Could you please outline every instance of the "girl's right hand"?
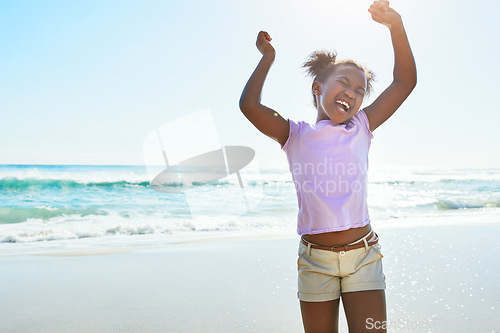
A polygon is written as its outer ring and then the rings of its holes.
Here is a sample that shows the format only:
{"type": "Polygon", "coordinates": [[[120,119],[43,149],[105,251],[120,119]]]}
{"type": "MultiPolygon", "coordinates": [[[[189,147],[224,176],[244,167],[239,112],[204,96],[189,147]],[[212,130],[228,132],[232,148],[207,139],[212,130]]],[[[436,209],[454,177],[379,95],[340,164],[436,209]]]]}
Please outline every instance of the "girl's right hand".
{"type": "Polygon", "coordinates": [[[270,42],[272,39],[268,33],[264,31],[260,31],[257,38],[256,45],[261,54],[264,55],[268,54],[273,55],[275,54],[275,50],[273,46],[272,46],[270,42]]]}

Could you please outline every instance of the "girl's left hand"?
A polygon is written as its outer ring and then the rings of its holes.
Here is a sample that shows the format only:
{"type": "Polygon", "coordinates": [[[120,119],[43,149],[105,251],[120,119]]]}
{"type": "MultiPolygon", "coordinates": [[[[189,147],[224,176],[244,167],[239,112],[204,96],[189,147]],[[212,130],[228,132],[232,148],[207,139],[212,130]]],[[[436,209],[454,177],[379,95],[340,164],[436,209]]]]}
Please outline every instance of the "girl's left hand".
{"type": "Polygon", "coordinates": [[[390,29],[394,26],[402,23],[401,16],[393,9],[389,5],[389,1],[385,0],[380,0],[373,3],[368,10],[371,15],[373,20],[386,26],[390,29]]]}

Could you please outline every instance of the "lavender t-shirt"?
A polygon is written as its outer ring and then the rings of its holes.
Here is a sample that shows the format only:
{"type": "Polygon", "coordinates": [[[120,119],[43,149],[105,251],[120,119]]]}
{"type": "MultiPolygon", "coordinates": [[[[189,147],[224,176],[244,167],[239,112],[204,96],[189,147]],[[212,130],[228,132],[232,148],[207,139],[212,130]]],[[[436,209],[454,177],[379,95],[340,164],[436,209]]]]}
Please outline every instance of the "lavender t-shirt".
{"type": "Polygon", "coordinates": [[[364,226],[370,223],[367,204],[367,183],[368,153],[373,136],[365,112],[361,110],[344,124],[337,124],[330,120],[322,120],[315,124],[310,124],[303,121],[295,122],[288,119],[290,127],[289,136],[282,148],[286,153],[297,194],[299,210],[297,231],[299,235],[320,233],[345,230],[364,226]]]}

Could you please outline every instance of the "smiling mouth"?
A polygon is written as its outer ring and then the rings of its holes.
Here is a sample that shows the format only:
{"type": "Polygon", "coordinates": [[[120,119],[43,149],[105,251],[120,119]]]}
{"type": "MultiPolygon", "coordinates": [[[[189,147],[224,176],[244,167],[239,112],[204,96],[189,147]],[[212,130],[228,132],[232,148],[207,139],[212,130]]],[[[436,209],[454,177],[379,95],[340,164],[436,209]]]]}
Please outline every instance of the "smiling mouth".
{"type": "Polygon", "coordinates": [[[338,109],[344,113],[348,113],[347,112],[350,108],[350,106],[348,102],[343,100],[339,100],[341,99],[337,100],[336,99],[335,103],[338,109]]]}

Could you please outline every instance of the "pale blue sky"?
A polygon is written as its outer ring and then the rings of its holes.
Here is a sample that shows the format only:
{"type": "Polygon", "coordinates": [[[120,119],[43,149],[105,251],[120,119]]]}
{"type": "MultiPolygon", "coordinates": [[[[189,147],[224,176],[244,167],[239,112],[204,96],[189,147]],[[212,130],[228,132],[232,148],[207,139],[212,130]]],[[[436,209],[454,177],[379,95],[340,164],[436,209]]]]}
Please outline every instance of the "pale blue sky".
{"type": "MultiPolygon", "coordinates": [[[[369,104],[392,80],[393,57],[389,34],[386,28],[372,21],[367,10],[371,2],[362,0],[242,1],[4,1],[0,1],[0,105],[2,118],[0,136],[0,164],[143,164],[142,141],[154,128],[186,114],[208,108],[212,111],[220,142],[225,145],[242,145],[254,148],[262,165],[275,164],[286,168],[286,159],[278,143],[257,131],[239,111],[238,100],[244,85],[260,58],[254,41],[259,30],[268,30],[278,55],[264,88],[263,102],[276,110],[286,119],[314,121],[316,117],[310,98],[310,81],[300,67],[309,54],[316,49],[337,50],[339,57],[353,58],[373,70],[379,77],[369,104]]],[[[393,117],[374,132],[370,165],[419,165],[469,167],[500,167],[500,140],[497,134],[500,118],[496,100],[500,71],[497,61],[499,52],[498,39],[500,6],[497,1],[417,0],[396,0],[390,3],[402,15],[417,63],[418,85],[414,92],[393,117]]],[[[191,133],[188,139],[178,140],[204,140],[198,133],[191,133]]]]}

